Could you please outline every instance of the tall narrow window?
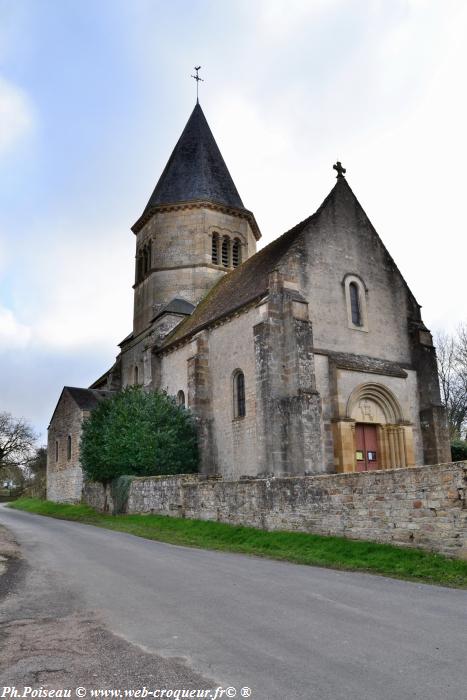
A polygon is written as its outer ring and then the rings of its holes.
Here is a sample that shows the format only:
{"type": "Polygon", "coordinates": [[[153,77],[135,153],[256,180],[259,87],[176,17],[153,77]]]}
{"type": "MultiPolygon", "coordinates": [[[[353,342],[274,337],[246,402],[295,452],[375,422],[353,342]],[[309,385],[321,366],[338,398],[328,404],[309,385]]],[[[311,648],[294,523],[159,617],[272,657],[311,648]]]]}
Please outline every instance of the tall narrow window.
{"type": "Polygon", "coordinates": [[[148,244],[147,245],[147,266],[146,275],[150,272],[152,264],[152,240],[149,240],[148,244]]]}
{"type": "Polygon", "coordinates": [[[59,454],[59,444],[58,440],[56,440],[55,445],[55,461],[58,462],[59,454]]]}
{"type": "Polygon", "coordinates": [[[245,393],[245,381],[243,372],[239,370],[234,374],[233,390],[234,396],[234,418],[240,418],[246,416],[245,393]]]}
{"type": "Polygon", "coordinates": [[[137,254],[136,263],[136,283],[138,283],[142,280],[143,276],[143,256],[141,251],[140,250],[137,254]]]}
{"type": "Polygon", "coordinates": [[[134,384],[137,385],[138,385],[139,381],[139,370],[138,366],[135,366],[134,369],[134,384]]]}
{"type": "Polygon", "coordinates": [[[212,238],[212,263],[217,265],[218,263],[219,265],[219,238],[217,233],[213,233],[212,238]]]}
{"type": "Polygon", "coordinates": [[[233,244],[232,251],[232,263],[233,267],[237,267],[241,262],[241,247],[239,239],[235,239],[233,244]]]}
{"type": "Polygon", "coordinates": [[[71,458],[71,452],[72,446],[71,437],[72,436],[68,435],[67,440],[67,460],[70,460],[71,458]]]}
{"type": "Polygon", "coordinates": [[[185,407],[185,395],[183,391],[184,390],[180,390],[177,395],[177,404],[182,407],[185,407]]]}
{"type": "Polygon", "coordinates": [[[352,323],[357,326],[361,326],[361,314],[359,294],[358,286],[355,282],[351,282],[349,286],[350,303],[351,307],[351,313],[352,323]]]}
{"type": "Polygon", "coordinates": [[[222,264],[225,268],[229,266],[229,247],[230,241],[228,237],[224,237],[222,243],[222,264]]]}

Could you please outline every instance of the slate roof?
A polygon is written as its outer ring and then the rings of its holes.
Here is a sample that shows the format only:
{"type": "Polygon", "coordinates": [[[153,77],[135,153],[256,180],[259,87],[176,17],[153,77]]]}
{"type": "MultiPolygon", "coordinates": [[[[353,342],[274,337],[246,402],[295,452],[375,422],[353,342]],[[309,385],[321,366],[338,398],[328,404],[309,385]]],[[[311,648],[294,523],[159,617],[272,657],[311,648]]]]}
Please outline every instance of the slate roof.
{"type": "Polygon", "coordinates": [[[178,315],[190,315],[193,311],[196,306],[184,299],[175,297],[155,314],[153,321],[165,314],[170,313],[178,315]]]}
{"type": "Polygon", "coordinates": [[[92,410],[102,399],[111,397],[114,392],[107,390],[88,389],[86,388],[70,387],[66,386],[64,388],[72,397],[77,405],[83,410],[92,410]]]}
{"type": "Polygon", "coordinates": [[[239,209],[245,209],[241,199],[215,140],[199,103],[197,103],[166,165],[141,217],[131,229],[136,233],[159,205],[175,204],[196,201],[206,201],[239,209]]]}
{"type": "Polygon", "coordinates": [[[66,391],[71,396],[74,401],[81,410],[88,411],[92,410],[102,399],[111,397],[115,392],[107,390],[100,390],[65,386],[61,393],[50,420],[49,427],[52,422],[63,395],[66,391]]]}

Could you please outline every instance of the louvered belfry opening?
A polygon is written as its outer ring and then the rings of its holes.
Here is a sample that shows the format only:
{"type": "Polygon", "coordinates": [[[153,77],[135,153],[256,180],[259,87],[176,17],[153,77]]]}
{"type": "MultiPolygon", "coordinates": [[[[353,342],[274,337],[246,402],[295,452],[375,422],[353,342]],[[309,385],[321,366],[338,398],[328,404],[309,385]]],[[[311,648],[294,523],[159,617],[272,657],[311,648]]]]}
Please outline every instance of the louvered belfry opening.
{"type": "Polygon", "coordinates": [[[239,239],[235,239],[233,243],[232,250],[232,264],[234,268],[238,266],[241,262],[241,248],[239,239]]]}
{"type": "Polygon", "coordinates": [[[228,237],[224,237],[222,243],[222,265],[225,267],[229,267],[229,253],[230,241],[228,237]]]}
{"type": "Polygon", "coordinates": [[[218,263],[219,265],[219,237],[217,233],[212,234],[212,263],[217,265],[218,263]]]}

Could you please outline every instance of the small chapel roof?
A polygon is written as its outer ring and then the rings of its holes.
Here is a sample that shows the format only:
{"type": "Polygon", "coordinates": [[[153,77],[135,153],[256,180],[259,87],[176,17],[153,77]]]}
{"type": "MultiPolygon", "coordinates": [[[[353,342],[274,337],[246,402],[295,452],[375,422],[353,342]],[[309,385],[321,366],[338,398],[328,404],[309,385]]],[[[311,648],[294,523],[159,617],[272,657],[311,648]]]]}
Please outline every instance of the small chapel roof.
{"type": "Polygon", "coordinates": [[[148,219],[156,208],[160,206],[186,202],[205,201],[247,211],[245,208],[198,101],[162,173],[141,217],[132,227],[135,234],[148,219]]]}
{"type": "Polygon", "coordinates": [[[70,387],[66,386],[64,388],[71,396],[77,405],[83,410],[91,410],[103,399],[111,397],[114,392],[107,390],[90,389],[77,387],[70,387]]]}
{"type": "Polygon", "coordinates": [[[60,404],[63,396],[66,392],[71,397],[78,407],[80,409],[84,411],[90,411],[102,400],[111,397],[115,392],[108,390],[89,389],[85,388],[77,387],[64,386],[50,420],[51,425],[58,407],[60,404]]]}

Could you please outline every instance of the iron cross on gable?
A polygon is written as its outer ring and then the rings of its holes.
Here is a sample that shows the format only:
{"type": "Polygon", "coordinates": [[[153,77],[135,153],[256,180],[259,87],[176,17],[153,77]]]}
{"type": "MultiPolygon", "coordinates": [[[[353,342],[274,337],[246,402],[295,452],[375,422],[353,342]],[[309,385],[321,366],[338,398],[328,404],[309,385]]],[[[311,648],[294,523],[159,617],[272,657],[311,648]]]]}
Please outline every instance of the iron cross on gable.
{"type": "Polygon", "coordinates": [[[201,66],[195,66],[194,69],[196,71],[196,75],[191,75],[192,78],[195,79],[196,83],[197,99],[197,103],[198,101],[198,91],[199,81],[205,82],[204,81],[203,79],[199,77],[199,71],[201,68],[201,66]]]}
{"type": "Polygon", "coordinates": [[[346,170],[342,165],[340,161],[338,161],[333,165],[333,169],[337,171],[337,178],[341,178],[345,176],[346,170]]]}

